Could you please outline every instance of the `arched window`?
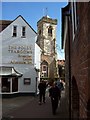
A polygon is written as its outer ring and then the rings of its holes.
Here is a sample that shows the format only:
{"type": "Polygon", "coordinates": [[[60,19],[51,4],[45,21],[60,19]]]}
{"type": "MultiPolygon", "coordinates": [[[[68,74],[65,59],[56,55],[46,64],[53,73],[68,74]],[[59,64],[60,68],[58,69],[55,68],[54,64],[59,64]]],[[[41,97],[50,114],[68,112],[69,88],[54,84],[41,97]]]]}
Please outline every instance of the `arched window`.
{"type": "Polygon", "coordinates": [[[48,31],[48,36],[52,36],[52,26],[49,26],[48,31]]]}
{"type": "Polygon", "coordinates": [[[44,60],[41,65],[41,76],[44,77],[48,77],[48,65],[47,61],[44,60]]]}

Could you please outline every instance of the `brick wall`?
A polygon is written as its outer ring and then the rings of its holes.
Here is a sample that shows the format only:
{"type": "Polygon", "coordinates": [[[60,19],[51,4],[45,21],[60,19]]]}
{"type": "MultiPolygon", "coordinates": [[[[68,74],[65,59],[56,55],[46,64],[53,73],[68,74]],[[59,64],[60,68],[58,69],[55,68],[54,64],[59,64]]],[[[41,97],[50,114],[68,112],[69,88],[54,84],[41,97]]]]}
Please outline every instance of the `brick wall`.
{"type": "MultiPolygon", "coordinates": [[[[90,17],[89,13],[90,7],[89,3],[79,3],[77,4],[78,10],[78,15],[79,21],[78,28],[76,32],[74,42],[71,38],[71,76],[74,76],[76,80],[77,85],[79,92],[79,117],[82,118],[86,118],[87,116],[87,103],[89,98],[90,98],[89,94],[90,88],[89,83],[90,75],[89,73],[90,69],[90,65],[88,64],[90,61],[90,37],[89,33],[90,35],[90,29],[89,31],[90,27],[89,28],[90,24],[90,17]]],[[[75,101],[73,99],[73,95],[75,92],[73,94],[73,90],[72,93],[72,107],[74,103],[75,105],[75,101]]],[[[74,109],[73,110],[74,112],[74,109]]]]}

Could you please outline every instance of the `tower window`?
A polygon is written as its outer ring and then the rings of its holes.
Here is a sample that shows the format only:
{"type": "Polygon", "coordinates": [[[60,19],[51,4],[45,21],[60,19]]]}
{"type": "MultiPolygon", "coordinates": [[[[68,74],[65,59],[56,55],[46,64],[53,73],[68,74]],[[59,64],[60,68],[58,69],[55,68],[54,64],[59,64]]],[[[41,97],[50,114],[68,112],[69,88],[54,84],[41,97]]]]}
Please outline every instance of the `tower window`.
{"type": "Polygon", "coordinates": [[[39,35],[41,35],[41,30],[39,30],[39,35]]]}
{"type": "Polygon", "coordinates": [[[22,28],[22,37],[26,37],[26,27],[24,25],[22,28]]]}
{"type": "Polygon", "coordinates": [[[17,26],[13,26],[13,37],[16,37],[17,35],[17,26]]]}
{"type": "Polygon", "coordinates": [[[43,65],[43,71],[46,71],[47,70],[47,66],[45,65],[43,65]]]}
{"type": "Polygon", "coordinates": [[[48,36],[52,36],[52,28],[51,25],[48,29],[48,36]]]}

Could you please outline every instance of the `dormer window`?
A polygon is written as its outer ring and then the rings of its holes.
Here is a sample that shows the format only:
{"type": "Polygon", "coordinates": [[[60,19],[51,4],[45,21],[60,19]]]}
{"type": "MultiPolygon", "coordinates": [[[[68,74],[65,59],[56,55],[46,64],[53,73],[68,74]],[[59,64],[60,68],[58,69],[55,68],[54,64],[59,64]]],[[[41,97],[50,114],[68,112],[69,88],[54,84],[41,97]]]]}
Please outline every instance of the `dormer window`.
{"type": "Polygon", "coordinates": [[[24,25],[22,28],[22,37],[26,37],[26,27],[24,25]]]}
{"type": "Polygon", "coordinates": [[[51,25],[48,29],[48,36],[52,36],[52,28],[51,25]]]}
{"type": "Polygon", "coordinates": [[[17,26],[13,26],[13,37],[16,37],[17,35],[17,26]]]}

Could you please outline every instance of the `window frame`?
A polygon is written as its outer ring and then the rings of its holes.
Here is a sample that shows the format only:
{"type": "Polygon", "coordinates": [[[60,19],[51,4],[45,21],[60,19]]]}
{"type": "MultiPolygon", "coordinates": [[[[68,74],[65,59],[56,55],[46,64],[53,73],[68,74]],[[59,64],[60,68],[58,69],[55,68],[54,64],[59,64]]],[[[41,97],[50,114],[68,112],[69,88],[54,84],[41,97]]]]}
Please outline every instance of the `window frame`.
{"type": "Polygon", "coordinates": [[[31,78],[24,78],[23,81],[24,81],[24,85],[30,85],[31,83],[31,78]],[[28,83],[27,81],[28,79],[28,83]]]}
{"type": "Polygon", "coordinates": [[[42,65],[42,70],[43,72],[47,72],[47,65],[42,65]],[[44,71],[44,69],[45,69],[45,70],[44,71]]]}
{"type": "Polygon", "coordinates": [[[26,37],[26,26],[22,26],[21,33],[21,37],[24,38],[26,37]],[[23,30],[24,27],[25,30],[23,30]]]}
{"type": "Polygon", "coordinates": [[[48,77],[48,66],[46,65],[42,65],[42,71],[43,77],[48,77]],[[45,71],[44,69],[45,66],[45,71]]]}
{"type": "Polygon", "coordinates": [[[49,26],[48,31],[48,36],[51,36],[52,38],[52,29],[53,31],[52,26],[49,26]]]}
{"type": "Polygon", "coordinates": [[[17,25],[13,25],[13,32],[12,35],[13,33],[12,37],[17,37],[17,25]]]}

